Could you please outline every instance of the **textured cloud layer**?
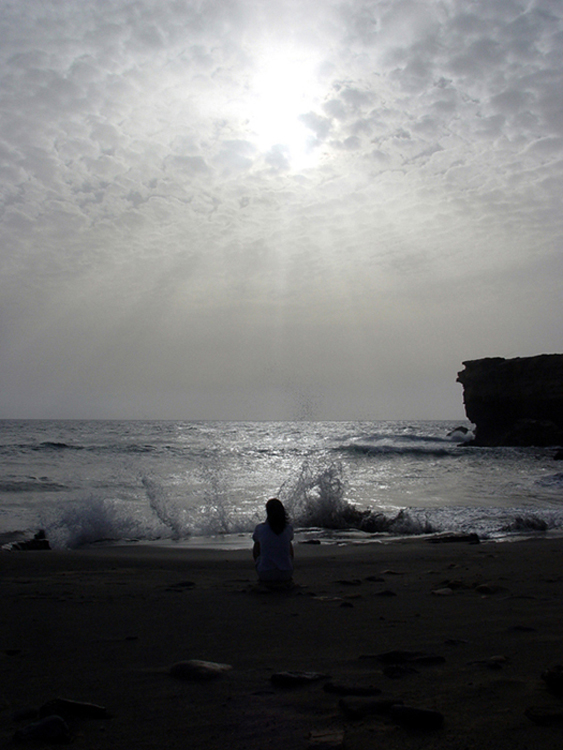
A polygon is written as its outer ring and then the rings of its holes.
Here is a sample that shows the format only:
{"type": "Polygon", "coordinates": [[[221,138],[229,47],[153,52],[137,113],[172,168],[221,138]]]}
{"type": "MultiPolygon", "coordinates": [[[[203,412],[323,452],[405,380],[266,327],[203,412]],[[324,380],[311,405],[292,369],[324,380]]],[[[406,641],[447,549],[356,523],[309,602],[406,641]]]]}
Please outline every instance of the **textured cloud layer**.
{"type": "Polygon", "coordinates": [[[557,0],[310,1],[126,2],[0,3],[0,365],[3,384],[0,413],[9,416],[332,417],[455,416],[461,414],[461,395],[454,381],[462,359],[495,354],[513,356],[560,350],[563,115],[563,9],[557,0]]]}

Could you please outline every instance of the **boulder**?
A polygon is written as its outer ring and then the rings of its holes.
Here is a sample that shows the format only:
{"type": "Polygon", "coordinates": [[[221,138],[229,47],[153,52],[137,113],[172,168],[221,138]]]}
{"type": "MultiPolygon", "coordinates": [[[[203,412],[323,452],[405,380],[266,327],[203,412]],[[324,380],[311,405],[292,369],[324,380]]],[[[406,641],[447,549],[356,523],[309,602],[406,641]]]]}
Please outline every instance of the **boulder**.
{"type": "Polygon", "coordinates": [[[467,417],[475,426],[475,438],[470,444],[481,446],[551,446],[563,444],[563,354],[545,354],[532,357],[508,359],[500,358],[488,358],[463,362],[465,369],[458,373],[457,380],[464,388],[463,398],[467,417]]]}
{"type": "Polygon", "coordinates": [[[39,530],[32,539],[19,541],[20,542],[13,542],[2,547],[2,549],[19,551],[32,550],[50,550],[51,547],[44,530],[39,530]]]}

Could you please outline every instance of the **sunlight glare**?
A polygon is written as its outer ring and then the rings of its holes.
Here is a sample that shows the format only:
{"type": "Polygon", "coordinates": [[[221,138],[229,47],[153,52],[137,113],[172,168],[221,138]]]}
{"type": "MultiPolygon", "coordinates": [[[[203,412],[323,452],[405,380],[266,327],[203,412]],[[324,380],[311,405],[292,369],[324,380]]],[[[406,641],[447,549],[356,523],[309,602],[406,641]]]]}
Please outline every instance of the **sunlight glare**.
{"type": "Polygon", "coordinates": [[[249,125],[255,137],[258,148],[263,152],[267,152],[278,145],[289,161],[292,171],[314,166],[318,159],[318,150],[314,144],[314,133],[300,121],[299,117],[317,108],[322,92],[316,73],[318,61],[309,55],[297,55],[286,49],[266,52],[261,56],[258,71],[254,77],[252,83],[249,117],[249,125]]]}

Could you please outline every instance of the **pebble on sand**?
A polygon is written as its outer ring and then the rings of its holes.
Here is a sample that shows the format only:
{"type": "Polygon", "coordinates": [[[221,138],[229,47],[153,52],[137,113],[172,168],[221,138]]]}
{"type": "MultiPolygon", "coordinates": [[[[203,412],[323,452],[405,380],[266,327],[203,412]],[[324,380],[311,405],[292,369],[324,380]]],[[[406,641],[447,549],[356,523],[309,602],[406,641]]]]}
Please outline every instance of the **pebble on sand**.
{"type": "Polygon", "coordinates": [[[169,674],[178,679],[184,680],[205,681],[216,678],[233,669],[232,665],[201,660],[194,659],[178,662],[170,667],[169,674]]]}

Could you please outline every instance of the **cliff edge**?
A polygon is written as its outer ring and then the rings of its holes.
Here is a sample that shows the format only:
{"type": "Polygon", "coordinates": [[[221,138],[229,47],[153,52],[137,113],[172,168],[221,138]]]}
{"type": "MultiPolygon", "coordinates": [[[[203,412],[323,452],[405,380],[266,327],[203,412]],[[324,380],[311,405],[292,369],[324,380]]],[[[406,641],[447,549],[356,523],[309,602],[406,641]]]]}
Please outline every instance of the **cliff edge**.
{"type": "Polygon", "coordinates": [[[509,359],[499,358],[487,358],[463,362],[465,369],[458,373],[457,381],[462,384],[464,391],[463,398],[467,417],[476,427],[473,445],[486,446],[544,446],[563,445],[563,354],[545,354],[533,357],[509,359]]]}

